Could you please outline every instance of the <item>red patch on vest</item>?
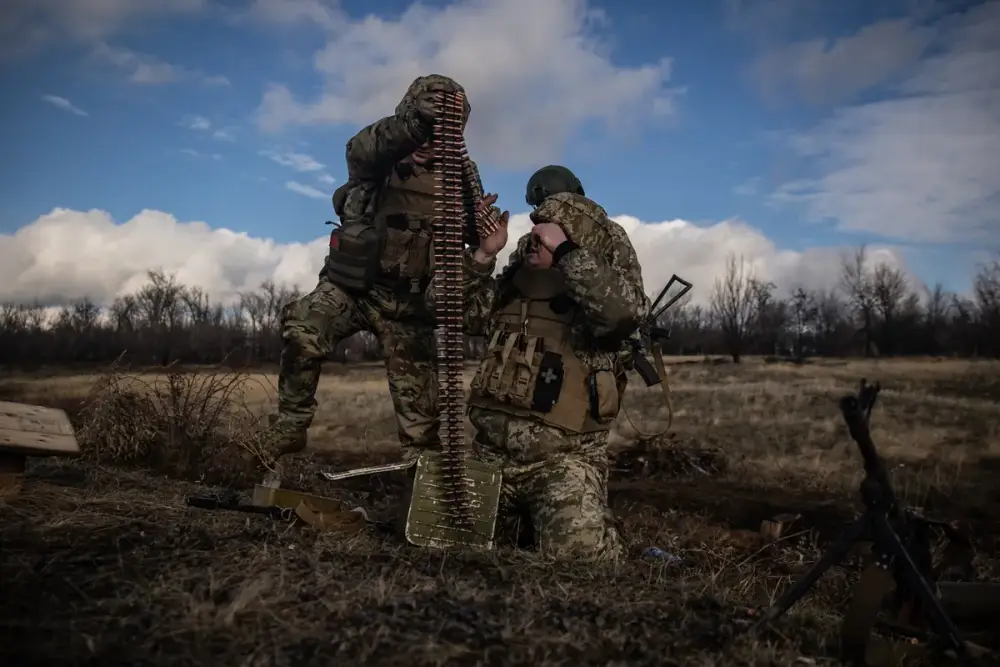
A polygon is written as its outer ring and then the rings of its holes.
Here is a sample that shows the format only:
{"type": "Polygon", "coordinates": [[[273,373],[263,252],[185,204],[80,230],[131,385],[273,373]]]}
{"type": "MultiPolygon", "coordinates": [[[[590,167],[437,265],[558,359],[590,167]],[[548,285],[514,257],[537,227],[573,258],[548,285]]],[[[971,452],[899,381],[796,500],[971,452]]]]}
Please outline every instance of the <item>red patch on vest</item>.
{"type": "Polygon", "coordinates": [[[339,247],[339,234],[336,232],[332,232],[330,238],[329,244],[331,249],[337,250],[339,247]]]}

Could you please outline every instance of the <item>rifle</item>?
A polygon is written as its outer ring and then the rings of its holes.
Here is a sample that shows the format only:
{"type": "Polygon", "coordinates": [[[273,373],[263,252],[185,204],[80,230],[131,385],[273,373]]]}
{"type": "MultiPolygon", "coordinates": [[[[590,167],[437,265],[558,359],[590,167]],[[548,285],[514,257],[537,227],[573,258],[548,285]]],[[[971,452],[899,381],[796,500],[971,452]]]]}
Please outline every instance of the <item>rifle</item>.
{"type": "Polygon", "coordinates": [[[651,387],[665,379],[665,370],[662,366],[659,344],[671,337],[671,329],[657,326],[658,321],[666,312],[671,307],[692,289],[693,285],[689,282],[673,274],[651,305],[649,313],[645,320],[640,324],[640,331],[644,339],[641,344],[634,344],[633,349],[635,361],[635,368],[645,382],[647,387],[651,387]],[[669,292],[675,283],[680,284],[683,288],[662,305],[659,304],[669,292]],[[648,352],[653,357],[656,369],[650,362],[646,354],[648,352]]]}
{"type": "Polygon", "coordinates": [[[234,497],[208,496],[192,496],[186,498],[185,503],[189,506],[207,510],[214,510],[231,511],[262,515],[274,520],[290,522],[296,518],[295,510],[289,507],[269,506],[262,506],[241,502],[234,497]]]}
{"type": "Polygon", "coordinates": [[[644,437],[653,437],[667,432],[672,424],[673,413],[666,371],[662,358],[660,344],[671,337],[671,329],[658,326],[658,322],[664,313],[692,289],[693,284],[673,274],[651,305],[648,315],[640,325],[641,340],[632,340],[633,363],[634,368],[648,388],[660,383],[668,413],[668,424],[660,434],[643,434],[632,424],[633,428],[644,437]],[[660,304],[676,283],[682,288],[664,303],[660,304]]]}
{"type": "Polygon", "coordinates": [[[968,646],[939,600],[931,583],[936,579],[929,536],[931,527],[943,528],[953,543],[964,539],[951,524],[930,520],[909,509],[900,508],[884,462],[878,453],[870,432],[870,416],[880,389],[878,382],[873,385],[862,379],[858,395],[844,395],[839,404],[850,435],[861,453],[865,474],[859,488],[865,511],[855,522],[849,525],[812,568],[787,590],[771,608],[767,609],[750,630],[755,631],[776,620],[801,599],[828,569],[840,563],[858,542],[871,542],[872,564],[865,569],[855,589],[841,630],[841,649],[844,659],[856,664],[867,664],[871,633],[876,624],[895,632],[915,636],[922,634],[907,625],[923,619],[937,637],[942,639],[964,665],[975,665],[968,646]],[[893,601],[906,625],[881,621],[879,614],[886,597],[895,588],[893,601]]]}

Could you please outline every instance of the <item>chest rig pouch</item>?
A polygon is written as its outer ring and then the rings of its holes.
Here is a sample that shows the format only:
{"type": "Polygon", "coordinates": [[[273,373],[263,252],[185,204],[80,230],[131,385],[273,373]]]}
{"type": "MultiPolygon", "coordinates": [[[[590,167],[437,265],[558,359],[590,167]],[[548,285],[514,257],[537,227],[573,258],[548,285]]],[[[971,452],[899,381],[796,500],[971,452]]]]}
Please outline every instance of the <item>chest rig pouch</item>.
{"type": "Polygon", "coordinates": [[[384,229],[384,241],[379,263],[379,283],[397,292],[417,294],[422,294],[433,273],[431,228],[438,196],[434,174],[430,170],[416,168],[405,162],[392,172],[381,200],[375,214],[376,225],[384,229]]]}
{"type": "Polygon", "coordinates": [[[377,284],[402,293],[422,294],[433,275],[431,226],[437,197],[433,173],[405,162],[395,168],[377,195],[374,213],[366,219],[339,226],[331,235],[326,274],[331,281],[351,293],[364,294],[377,284]]]}
{"type": "Polygon", "coordinates": [[[470,406],[496,410],[520,416],[529,416],[549,425],[574,433],[608,430],[618,413],[619,395],[613,370],[589,370],[574,353],[571,329],[576,310],[565,298],[566,287],[561,273],[556,269],[540,270],[522,266],[511,279],[516,296],[502,307],[496,317],[496,326],[471,387],[470,406]]]}
{"type": "Polygon", "coordinates": [[[329,252],[326,263],[326,275],[331,282],[352,294],[365,294],[374,286],[380,271],[380,260],[385,237],[384,230],[367,222],[354,222],[336,228],[331,234],[329,252]]]}

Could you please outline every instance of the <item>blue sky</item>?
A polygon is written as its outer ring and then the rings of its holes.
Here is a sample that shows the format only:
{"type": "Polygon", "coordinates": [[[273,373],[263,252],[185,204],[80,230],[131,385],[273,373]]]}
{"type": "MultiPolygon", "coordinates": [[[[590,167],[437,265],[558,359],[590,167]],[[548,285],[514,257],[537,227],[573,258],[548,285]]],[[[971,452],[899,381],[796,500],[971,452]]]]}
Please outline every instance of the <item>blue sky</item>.
{"type": "Polygon", "coordinates": [[[533,169],[555,161],[570,166],[609,213],[661,224],[637,228],[645,246],[639,257],[661,258],[708,281],[730,251],[753,257],[764,274],[786,282],[835,277],[837,249],[865,242],[876,245],[885,260],[904,263],[922,280],[965,291],[975,262],[1000,245],[1000,116],[1000,82],[980,64],[1000,55],[998,2],[756,0],[584,2],[580,0],[465,2],[327,2],[323,0],[151,0],[140,5],[123,0],[17,0],[4,7],[0,76],[5,99],[0,136],[7,157],[0,187],[0,258],[19,269],[5,295],[61,294],[80,285],[111,297],[133,279],[140,259],[210,283],[223,294],[263,275],[290,276],[291,244],[308,244],[327,232],[322,223],[333,216],[328,196],[344,177],[344,143],[358,128],[390,112],[413,76],[433,71],[454,76],[466,86],[474,109],[467,139],[487,185],[513,213],[523,213],[524,184],[533,169]],[[223,276],[186,264],[190,247],[219,247],[221,265],[240,265],[232,243],[211,228],[247,234],[248,274],[223,276]],[[85,248],[76,263],[114,263],[99,248],[131,248],[151,246],[122,260],[132,268],[105,276],[95,267],[65,272],[66,256],[85,248]],[[142,225],[142,211],[164,214],[142,225]],[[56,219],[43,218],[56,208],[68,209],[56,219]],[[143,241],[122,241],[125,234],[143,234],[143,241]]]}

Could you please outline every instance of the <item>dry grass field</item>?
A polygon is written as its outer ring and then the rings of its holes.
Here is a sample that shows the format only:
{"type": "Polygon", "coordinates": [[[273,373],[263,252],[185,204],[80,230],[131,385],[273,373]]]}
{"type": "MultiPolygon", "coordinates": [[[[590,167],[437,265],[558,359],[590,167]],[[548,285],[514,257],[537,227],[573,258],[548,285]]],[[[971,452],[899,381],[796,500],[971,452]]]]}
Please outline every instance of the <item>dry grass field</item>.
{"type": "MultiPolygon", "coordinates": [[[[119,424],[143,414],[145,403],[87,403],[100,376],[48,371],[0,379],[0,399],[62,407],[70,413],[87,450],[82,462],[34,461],[20,496],[0,502],[0,658],[8,665],[275,665],[836,665],[838,622],[857,568],[836,568],[777,626],[754,638],[742,633],[748,607],[766,602],[815,561],[827,541],[857,511],[861,463],[837,409],[837,398],[855,390],[861,377],[880,381],[884,388],[872,419],[874,439],[889,462],[899,494],[931,515],[966,519],[976,534],[976,577],[1000,582],[1000,363],[954,361],[827,361],[798,365],[753,359],[739,365],[697,359],[669,360],[675,419],[668,437],[642,443],[635,433],[665,426],[661,393],[633,378],[625,401],[627,414],[615,428],[611,502],[630,547],[630,558],[616,566],[555,565],[526,550],[505,547],[488,556],[419,551],[378,532],[321,532],[245,514],[202,511],[185,507],[183,498],[211,484],[250,484],[234,451],[252,441],[251,422],[270,408],[276,378],[263,371],[234,379],[226,402],[241,409],[219,415],[211,425],[220,433],[192,444],[190,436],[167,439],[174,447],[203,450],[178,456],[137,445],[119,424]],[[762,520],[787,512],[801,515],[787,540],[765,547],[756,536],[762,520]],[[644,553],[653,546],[677,557],[663,560],[644,553]]],[[[316,473],[393,460],[397,455],[391,405],[380,366],[328,366],[321,383],[319,415],[310,433],[311,450],[291,460],[286,485],[338,498],[377,515],[390,507],[402,481],[391,475],[339,483],[323,482],[316,473]]],[[[174,401],[168,412],[188,418],[196,409],[170,393],[163,374],[119,378],[115,396],[126,396],[129,382],[152,401],[174,401]]],[[[223,391],[208,370],[175,377],[190,393],[223,391]]],[[[164,448],[162,427],[144,431],[164,448]]]]}

